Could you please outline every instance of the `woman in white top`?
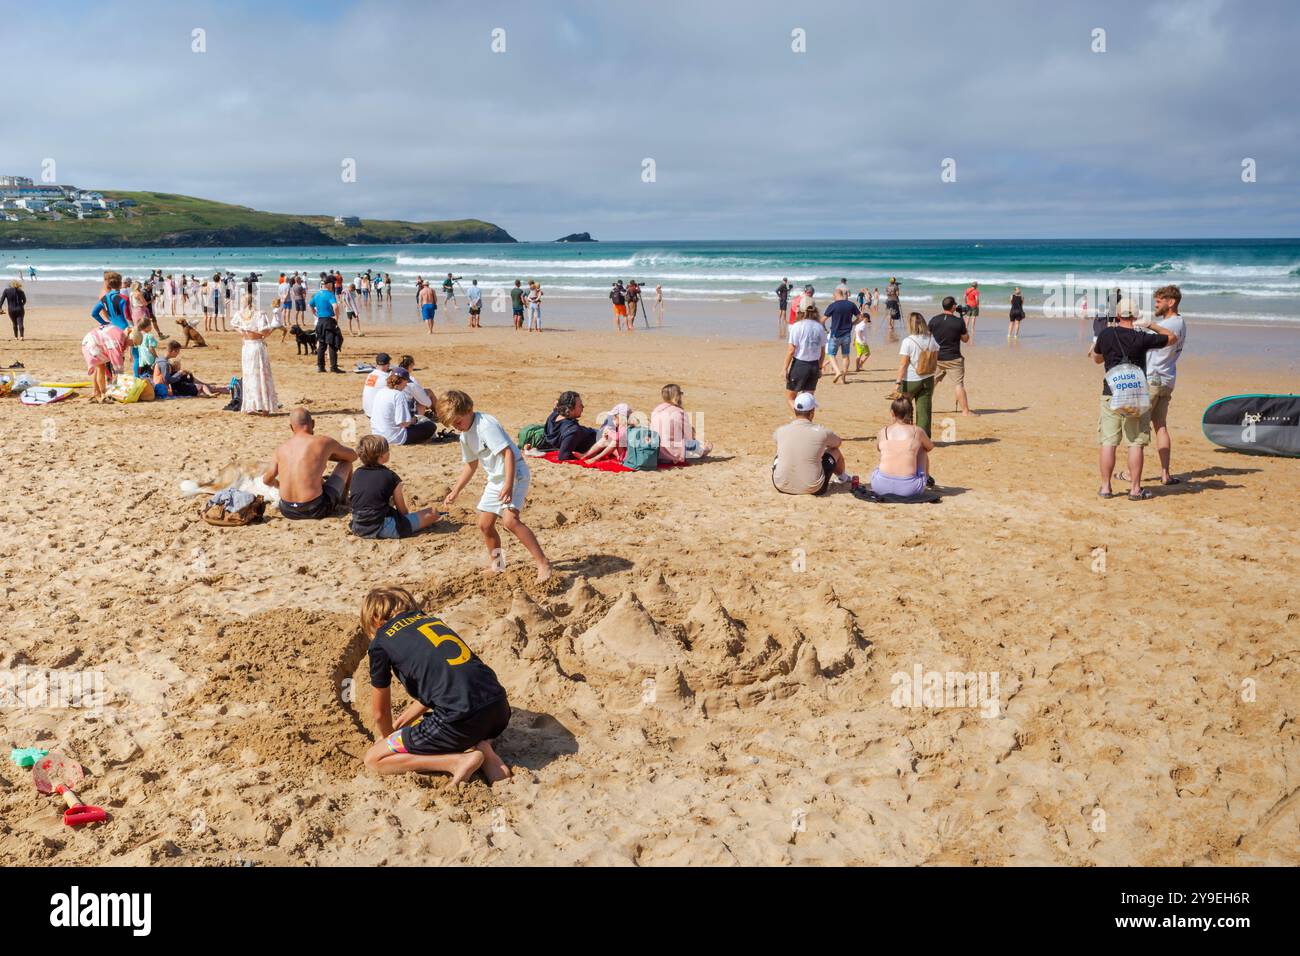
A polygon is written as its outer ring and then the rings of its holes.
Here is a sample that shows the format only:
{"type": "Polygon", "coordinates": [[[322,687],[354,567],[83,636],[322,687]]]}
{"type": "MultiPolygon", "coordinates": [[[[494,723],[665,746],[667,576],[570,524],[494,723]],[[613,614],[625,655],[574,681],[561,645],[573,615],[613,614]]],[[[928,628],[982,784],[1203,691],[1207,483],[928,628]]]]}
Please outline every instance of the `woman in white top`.
{"type": "Polygon", "coordinates": [[[254,309],[252,293],[245,293],[240,311],[232,321],[232,325],[241,333],[243,341],[242,351],[241,412],[251,414],[268,415],[280,407],[271,372],[268,350],[264,340],[276,329],[276,322],[261,311],[254,309]]]}
{"type": "Polygon", "coordinates": [[[428,442],[435,436],[437,424],[429,419],[416,419],[412,414],[410,401],[405,390],[410,379],[405,370],[399,367],[391,372],[386,381],[386,387],[376,392],[371,400],[370,423],[372,432],[383,437],[392,445],[415,444],[428,442]]]}
{"type": "Polygon", "coordinates": [[[930,333],[923,315],[917,312],[911,312],[908,317],[908,334],[901,343],[900,352],[901,359],[896,384],[898,393],[911,397],[914,403],[916,424],[928,437],[931,433],[932,399],[935,388],[934,376],[938,359],[938,344],[930,333]]]}

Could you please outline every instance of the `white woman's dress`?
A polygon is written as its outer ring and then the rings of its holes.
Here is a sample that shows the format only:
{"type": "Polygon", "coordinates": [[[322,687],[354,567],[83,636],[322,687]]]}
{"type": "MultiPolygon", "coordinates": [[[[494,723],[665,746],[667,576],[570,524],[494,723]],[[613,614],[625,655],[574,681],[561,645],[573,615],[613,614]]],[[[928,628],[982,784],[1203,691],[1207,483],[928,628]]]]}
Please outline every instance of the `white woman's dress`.
{"type": "MultiPolygon", "coordinates": [[[[268,349],[264,339],[243,339],[242,354],[242,395],[241,412],[246,413],[273,412],[280,408],[271,372],[268,349]]],[[[231,322],[241,331],[264,332],[278,325],[263,312],[258,311],[250,315],[245,313],[239,315],[231,322]]]]}

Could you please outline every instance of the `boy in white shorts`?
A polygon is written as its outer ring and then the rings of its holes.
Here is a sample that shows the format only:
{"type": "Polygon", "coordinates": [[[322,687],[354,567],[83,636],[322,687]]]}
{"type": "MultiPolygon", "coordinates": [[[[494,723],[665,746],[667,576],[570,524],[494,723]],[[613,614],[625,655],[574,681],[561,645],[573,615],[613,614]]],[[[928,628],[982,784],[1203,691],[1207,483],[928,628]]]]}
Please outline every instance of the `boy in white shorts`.
{"type": "Polygon", "coordinates": [[[439,421],[461,433],[460,440],[464,468],[444,501],[450,506],[469,482],[482,462],[487,479],[485,491],[476,508],[479,513],[478,525],[489,553],[488,574],[504,571],[504,560],[500,537],[496,529],[497,520],[524,545],[537,564],[537,582],[543,582],[551,576],[550,564],[534,534],[519,518],[530,480],[530,471],[522,454],[497,419],[484,413],[475,412],[472,399],[463,391],[451,390],[437,398],[436,409],[439,421]]]}

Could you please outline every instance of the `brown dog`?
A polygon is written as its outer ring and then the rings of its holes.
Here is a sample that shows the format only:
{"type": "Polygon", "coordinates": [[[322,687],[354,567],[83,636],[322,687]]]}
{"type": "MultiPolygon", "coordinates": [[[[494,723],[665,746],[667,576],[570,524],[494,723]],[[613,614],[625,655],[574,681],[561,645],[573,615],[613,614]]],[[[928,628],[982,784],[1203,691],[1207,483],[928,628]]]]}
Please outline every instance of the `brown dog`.
{"type": "Polygon", "coordinates": [[[189,348],[192,343],[194,347],[206,347],[206,342],[201,334],[183,317],[177,317],[176,324],[184,331],[185,339],[182,347],[189,348]]]}

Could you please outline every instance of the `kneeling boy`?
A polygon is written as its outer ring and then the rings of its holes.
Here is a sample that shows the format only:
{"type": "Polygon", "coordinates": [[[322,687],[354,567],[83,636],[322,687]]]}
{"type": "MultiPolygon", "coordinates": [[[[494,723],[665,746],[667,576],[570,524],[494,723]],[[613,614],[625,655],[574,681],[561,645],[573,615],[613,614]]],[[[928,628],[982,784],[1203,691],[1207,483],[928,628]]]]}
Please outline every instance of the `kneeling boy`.
{"type": "Polygon", "coordinates": [[[366,766],[383,774],[417,771],[449,772],[453,784],[460,784],[481,768],[489,781],[496,782],[512,776],[509,769],[492,748],[492,741],[506,729],[512,713],[505,692],[494,674],[442,620],[423,611],[409,592],[396,586],[372,589],[362,602],[361,623],[364,633],[373,639],[368,650],[372,690],[372,714],[378,738],[364,756],[366,766]],[[390,684],[394,673],[413,700],[393,723],[390,684]]]}

